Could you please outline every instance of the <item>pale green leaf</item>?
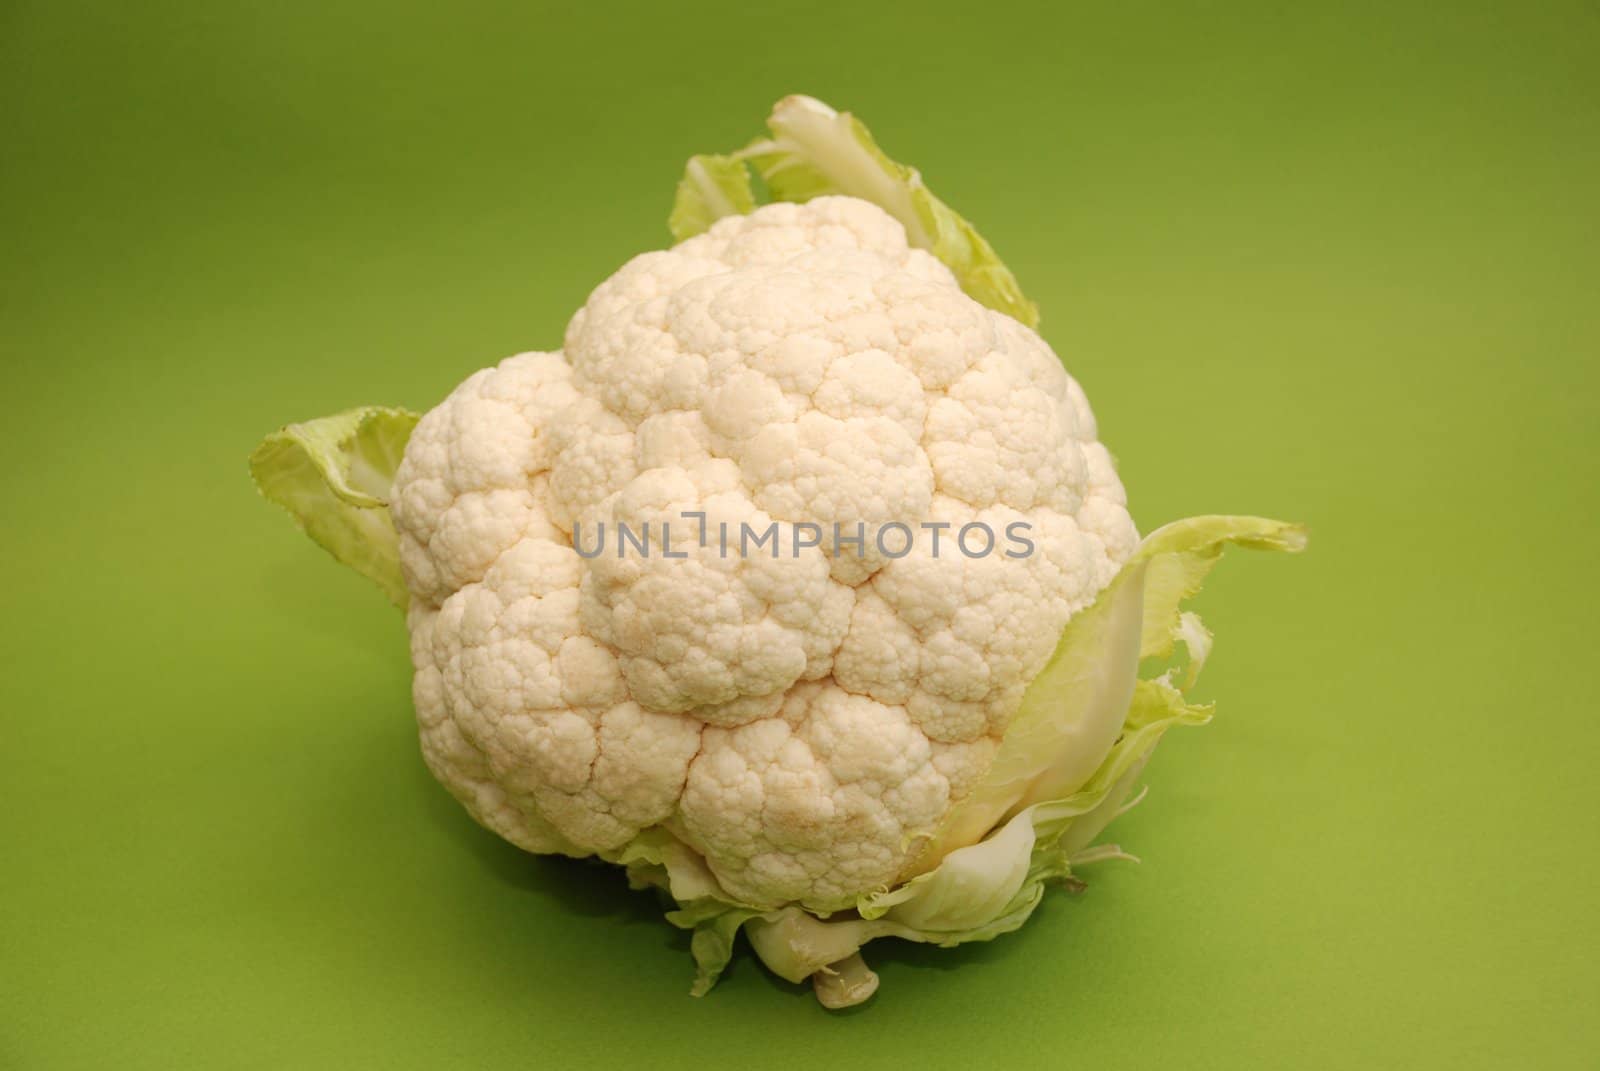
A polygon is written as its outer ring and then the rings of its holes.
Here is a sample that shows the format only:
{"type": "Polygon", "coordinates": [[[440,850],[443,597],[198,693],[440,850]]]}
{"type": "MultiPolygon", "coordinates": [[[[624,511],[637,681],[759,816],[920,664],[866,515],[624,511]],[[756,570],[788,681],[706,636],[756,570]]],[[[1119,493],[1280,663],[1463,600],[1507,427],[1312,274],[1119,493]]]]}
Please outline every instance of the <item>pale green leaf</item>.
{"type": "Polygon", "coordinates": [[[931,868],[951,850],[967,845],[1031,804],[1073,798],[1104,770],[1112,744],[1123,733],[1125,721],[1144,709],[1136,695],[1140,660],[1172,653],[1175,639],[1183,641],[1192,658],[1183,686],[1188,687],[1210,647],[1210,636],[1196,616],[1181,613],[1182,602],[1193,596],[1227,544],[1292,552],[1304,548],[1306,536],[1302,526],[1254,517],[1201,516],[1169,524],[1148,536],[1091,606],[1075,615],[1064,629],[1051,660],[1030,685],[988,773],[933,838],[919,860],[919,869],[931,868]]]}
{"type": "Polygon", "coordinates": [[[756,206],[747,163],[733,156],[702,153],[691,158],[679,183],[668,225],[675,239],[681,241],[704,231],[720,217],[750,213],[756,206]]]}
{"type": "Polygon", "coordinates": [[[388,493],[406,444],[420,416],[397,408],[363,407],[313,421],[289,425],[267,436],[251,453],[248,466],[262,496],[285,509],[298,526],[339,561],[378,584],[393,603],[404,609],[408,595],[399,565],[398,540],[388,508],[388,493]]]}

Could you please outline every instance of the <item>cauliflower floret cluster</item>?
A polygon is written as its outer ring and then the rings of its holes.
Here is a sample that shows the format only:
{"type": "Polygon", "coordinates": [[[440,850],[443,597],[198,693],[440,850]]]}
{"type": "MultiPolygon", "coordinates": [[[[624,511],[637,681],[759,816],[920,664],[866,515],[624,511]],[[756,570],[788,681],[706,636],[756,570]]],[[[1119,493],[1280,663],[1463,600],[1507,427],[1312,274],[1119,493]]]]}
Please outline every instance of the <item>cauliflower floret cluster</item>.
{"type": "Polygon", "coordinates": [[[729,217],[676,247],[635,257],[595,291],[569,324],[562,352],[521,354],[471,376],[416,426],[394,480],[391,504],[407,586],[417,709],[426,763],[480,822],[525,849],[581,855],[615,853],[645,829],[661,825],[700,854],[723,887],[742,902],[829,910],[905,877],[918,849],[987,770],[1001,736],[1072,614],[1090,604],[1136,546],[1123,492],[1080,389],[1033,330],[970,299],[940,260],[908,245],[902,224],[862,199],[825,197],[729,217]],[[980,520],[996,533],[1025,522],[1031,554],[965,556],[951,542],[959,527],[980,520]],[[670,525],[673,555],[578,551],[618,524],[659,536],[670,525]],[[782,555],[722,553],[713,534],[720,525],[778,526],[782,555]],[[864,552],[823,542],[791,554],[795,525],[866,530],[864,552]],[[894,522],[913,529],[908,554],[883,554],[872,534],[894,522]]]}

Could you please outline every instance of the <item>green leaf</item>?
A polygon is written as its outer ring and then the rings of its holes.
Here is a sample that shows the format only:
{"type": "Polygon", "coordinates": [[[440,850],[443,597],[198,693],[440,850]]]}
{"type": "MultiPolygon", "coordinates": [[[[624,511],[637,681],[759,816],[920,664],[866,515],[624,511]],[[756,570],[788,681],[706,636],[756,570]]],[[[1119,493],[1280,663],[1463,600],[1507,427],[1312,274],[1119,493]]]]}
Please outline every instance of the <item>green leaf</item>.
{"type": "Polygon", "coordinates": [[[665,829],[658,826],[645,829],[619,850],[601,854],[607,861],[625,867],[635,887],[657,887],[666,891],[680,904],[715,900],[731,906],[757,908],[736,902],[721,886],[702,856],[665,829]]]}
{"type": "Polygon", "coordinates": [[[408,596],[400,568],[397,537],[388,508],[388,497],[394,474],[419,415],[399,408],[363,407],[305,423],[289,425],[267,436],[250,454],[249,465],[254,482],[264,497],[285,509],[300,528],[338,560],[376,583],[396,606],[405,608],[408,596]]]}
{"type": "Polygon", "coordinates": [[[981,841],[949,852],[936,869],[888,891],[862,897],[857,909],[864,918],[873,919],[890,915],[897,921],[918,930],[950,932],[968,931],[982,926],[1004,913],[1026,883],[1036,838],[1034,825],[1021,814],[981,841]]]}
{"type": "Polygon", "coordinates": [[[973,842],[1028,804],[1047,797],[1049,788],[1064,796],[1089,780],[1120,735],[1137,680],[1143,612],[1144,562],[1126,565],[1091,606],[1075,615],[1066,626],[1050,661],[1029,687],[987,774],[929,843],[917,865],[919,869],[934,866],[951,851],[973,842]]]}
{"type": "Polygon", "coordinates": [[[926,868],[1027,807],[1039,802],[1075,799],[1105,768],[1112,746],[1128,728],[1128,720],[1156,709],[1152,695],[1137,679],[1141,660],[1170,655],[1180,640],[1192,657],[1182,687],[1190,686],[1210,646],[1210,637],[1196,615],[1181,612],[1182,603],[1195,594],[1227,544],[1294,552],[1304,548],[1307,536],[1302,526],[1254,517],[1205,516],[1172,523],[1149,535],[1092,605],[1069,620],[1050,661],[1029,687],[986,776],[931,841],[918,865],[926,868]]]}
{"type": "Polygon", "coordinates": [[[704,231],[719,217],[752,211],[755,203],[744,161],[756,167],[775,201],[802,202],[823,195],[848,195],[875,203],[904,225],[911,246],[929,251],[947,265],[970,297],[1031,327],[1039,325],[1038,307],[1024,296],[1014,276],[975,227],[931,192],[917,170],[887,156],[861,121],[808,96],[792,95],[776,103],[767,124],[771,135],[729,155],[692,157],[680,184],[669,224],[677,241],[704,231]]]}
{"type": "MultiPolygon", "coordinates": [[[[691,952],[697,967],[696,977],[691,987],[691,995],[698,997],[706,995],[714,985],[730,960],[739,929],[754,913],[736,908],[706,914],[692,925],[691,952]]],[[[669,921],[678,922],[673,917],[675,913],[668,913],[669,921]]]]}
{"type": "Polygon", "coordinates": [[[1302,525],[1256,517],[1211,515],[1173,522],[1148,535],[1136,550],[1130,563],[1147,563],[1147,576],[1144,586],[1144,624],[1140,644],[1140,658],[1163,657],[1172,652],[1174,640],[1184,640],[1192,654],[1199,653],[1201,660],[1209,649],[1209,634],[1200,629],[1204,637],[1200,651],[1196,652],[1195,616],[1186,631],[1180,612],[1181,604],[1196,594],[1228,544],[1254,549],[1299,552],[1307,545],[1307,531],[1302,525]]]}
{"type": "Polygon", "coordinates": [[[669,227],[676,240],[680,241],[704,231],[716,220],[725,216],[747,214],[756,208],[747,165],[741,160],[729,155],[703,154],[691,158],[679,183],[676,197],[669,221],[669,227]]]}

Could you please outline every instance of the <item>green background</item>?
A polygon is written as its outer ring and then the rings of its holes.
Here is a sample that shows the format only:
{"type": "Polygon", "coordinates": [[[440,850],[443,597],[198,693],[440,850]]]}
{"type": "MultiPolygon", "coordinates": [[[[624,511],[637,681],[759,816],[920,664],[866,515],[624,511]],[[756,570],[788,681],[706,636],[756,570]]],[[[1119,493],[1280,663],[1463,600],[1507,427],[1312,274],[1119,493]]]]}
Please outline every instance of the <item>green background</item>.
{"type": "Polygon", "coordinates": [[[0,5],[0,561],[0,1067],[761,1066],[1593,1067],[1600,1034],[1594,630],[1597,583],[1600,14],[1594,4],[1047,6],[663,5],[646,8],[344,2],[0,5]],[[873,946],[884,987],[864,1012],[832,1016],[742,955],[710,998],[691,1000],[686,941],[608,871],[521,855],[475,827],[422,769],[413,734],[402,623],[372,588],[313,548],[248,486],[244,454],[276,425],[372,401],[427,408],[470,371],[520,349],[551,347],[588,291],[631,254],[658,245],[682,159],[752,137],[772,100],[802,90],[862,113],[885,145],[982,227],[1045,311],[1044,332],[1091,395],[1143,529],[1196,512],[1254,512],[1309,521],[1314,547],[1300,559],[1230,555],[1201,603],[1220,640],[1202,689],[1223,702],[1213,727],[1174,733],[1151,770],[1152,796],[1116,830],[1144,865],[1100,864],[1083,895],[1053,894],[1022,934],[953,952],[873,946]]]}

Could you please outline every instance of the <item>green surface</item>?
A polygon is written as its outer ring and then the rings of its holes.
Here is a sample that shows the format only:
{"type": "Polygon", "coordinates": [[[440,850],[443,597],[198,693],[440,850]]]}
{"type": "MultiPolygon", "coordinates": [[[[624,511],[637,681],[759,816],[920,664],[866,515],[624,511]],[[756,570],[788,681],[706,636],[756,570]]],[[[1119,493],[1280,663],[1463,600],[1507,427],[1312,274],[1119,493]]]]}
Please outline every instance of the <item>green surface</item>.
{"type": "Polygon", "coordinates": [[[1225,6],[894,9],[661,6],[648,12],[471,4],[8,4],[0,8],[0,379],[8,445],[0,456],[5,613],[0,616],[0,1068],[766,1066],[1593,1067],[1599,1045],[1597,726],[1590,676],[1597,566],[1600,16],[1593,5],[1225,6]],[[276,425],[368,401],[428,407],[469,371],[520,349],[552,346],[586,292],[631,254],[659,243],[683,158],[746,138],[776,97],[798,89],[852,109],[988,236],[1044,310],[1044,330],[1093,399],[1143,528],[1195,512],[1253,512],[1310,521],[1314,547],[1299,560],[1231,555],[1201,602],[1220,639],[1202,690],[1222,702],[1213,727],[1174,733],[1150,770],[1151,798],[1117,828],[1144,865],[1101,864],[1083,896],[1053,895],[1022,934],[965,950],[873,949],[884,987],[866,1011],[833,1017],[743,956],[710,998],[691,1000],[686,942],[607,872],[524,856],[474,827],[424,771],[415,748],[402,624],[377,592],[311,546],[248,487],[245,453],[276,425]]]}

